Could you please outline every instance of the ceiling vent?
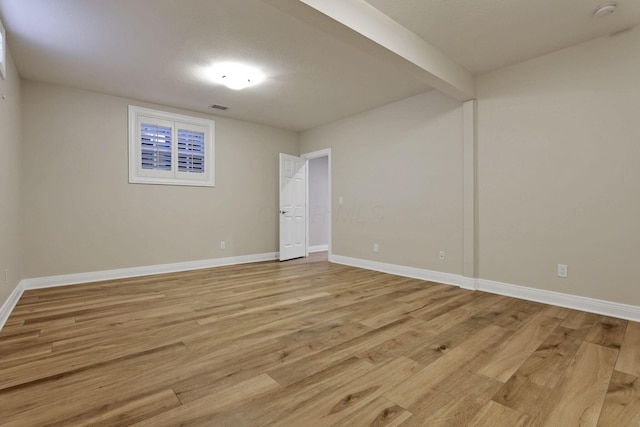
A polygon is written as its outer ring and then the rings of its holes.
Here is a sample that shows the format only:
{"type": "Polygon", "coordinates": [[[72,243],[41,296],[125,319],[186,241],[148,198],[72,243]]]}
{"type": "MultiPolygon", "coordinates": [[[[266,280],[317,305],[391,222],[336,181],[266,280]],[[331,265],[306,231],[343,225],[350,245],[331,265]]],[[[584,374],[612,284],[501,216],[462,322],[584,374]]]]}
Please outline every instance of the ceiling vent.
{"type": "Polygon", "coordinates": [[[210,105],[210,108],[224,111],[228,110],[229,107],[224,106],[215,104],[210,105]]]}

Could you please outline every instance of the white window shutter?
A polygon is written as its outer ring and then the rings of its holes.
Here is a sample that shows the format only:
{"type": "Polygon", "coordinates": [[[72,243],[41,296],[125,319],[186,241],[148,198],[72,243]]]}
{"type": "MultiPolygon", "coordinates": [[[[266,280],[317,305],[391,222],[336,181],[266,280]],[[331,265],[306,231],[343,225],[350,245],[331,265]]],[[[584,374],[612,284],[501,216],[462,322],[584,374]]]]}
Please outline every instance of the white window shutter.
{"type": "Polygon", "coordinates": [[[141,123],[140,130],[141,168],[144,169],[170,171],[172,166],[171,162],[172,158],[172,131],[171,127],[160,126],[155,124],[141,123]]]}
{"type": "Polygon", "coordinates": [[[178,128],[178,172],[195,173],[203,174],[205,171],[205,133],[196,131],[178,128]]]}

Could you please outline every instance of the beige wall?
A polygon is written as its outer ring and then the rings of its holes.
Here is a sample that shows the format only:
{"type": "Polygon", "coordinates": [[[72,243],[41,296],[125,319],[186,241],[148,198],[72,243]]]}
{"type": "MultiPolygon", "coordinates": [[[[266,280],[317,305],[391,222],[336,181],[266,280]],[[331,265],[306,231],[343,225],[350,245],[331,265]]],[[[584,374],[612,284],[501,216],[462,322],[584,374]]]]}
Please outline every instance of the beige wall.
{"type": "Polygon", "coordinates": [[[599,39],[478,77],[478,186],[479,208],[479,273],[482,278],[548,290],[631,304],[640,305],[640,294],[637,284],[640,272],[640,85],[640,27],[623,33],[599,39]],[[568,264],[569,278],[556,278],[557,263],[568,264]]]}
{"type": "Polygon", "coordinates": [[[0,79],[0,307],[22,278],[22,261],[21,216],[20,212],[21,194],[20,171],[21,117],[21,102],[20,79],[12,59],[10,52],[7,52],[7,75],[5,80],[0,79]]]}
{"type": "MultiPolygon", "coordinates": [[[[277,153],[297,154],[332,147],[333,254],[458,274],[462,273],[463,161],[461,104],[433,91],[308,131],[301,135],[256,124],[221,118],[216,118],[216,188],[134,185],[127,182],[127,104],[163,109],[150,104],[42,83],[21,82],[9,55],[8,79],[0,82],[5,97],[0,104],[0,298],[3,302],[20,279],[277,251],[277,153]],[[439,250],[447,251],[446,261],[438,261],[439,250]],[[372,243],[380,243],[380,253],[373,254],[372,243]],[[220,252],[219,241],[226,240],[227,249],[220,252]],[[9,269],[9,284],[4,283],[4,270],[9,269]]],[[[640,71],[640,27],[479,76],[478,81],[477,123],[478,191],[478,269],[480,278],[576,295],[640,305],[635,279],[639,276],[640,160],[640,85],[636,82],[640,71]],[[569,264],[569,278],[556,278],[556,264],[569,264]]]]}
{"type": "Polygon", "coordinates": [[[278,152],[298,154],[298,134],[251,123],[183,111],[96,93],[47,84],[24,81],[22,89],[23,101],[23,159],[25,276],[29,278],[272,252],[277,251],[278,152]],[[216,188],[128,184],[127,135],[127,108],[131,104],[212,118],[216,120],[216,188]],[[226,241],[226,251],[219,250],[220,240],[226,241]]]}
{"type": "Polygon", "coordinates": [[[332,151],[332,250],[334,254],[450,273],[462,274],[462,119],[461,104],[436,91],[426,93],[302,133],[301,138],[301,152],[309,152],[330,147],[332,151]],[[439,261],[439,250],[446,251],[446,261],[439,261]],[[380,244],[380,253],[371,251],[374,243],[380,244]],[[343,206],[338,205],[339,196],[343,196],[343,206]]]}

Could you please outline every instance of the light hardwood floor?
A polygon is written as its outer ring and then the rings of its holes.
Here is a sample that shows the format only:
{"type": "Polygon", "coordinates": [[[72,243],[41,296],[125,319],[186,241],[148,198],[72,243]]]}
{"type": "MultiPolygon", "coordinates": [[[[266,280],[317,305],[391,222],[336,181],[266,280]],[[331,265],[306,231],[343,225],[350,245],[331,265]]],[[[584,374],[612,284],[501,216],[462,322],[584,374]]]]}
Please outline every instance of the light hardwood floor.
{"type": "Polygon", "coordinates": [[[25,292],[0,335],[0,425],[20,426],[123,425],[152,426],[198,425],[203,426],[509,426],[640,426],[640,324],[623,320],[328,263],[321,253],[308,259],[283,263],[270,262],[63,287],[25,292]]]}

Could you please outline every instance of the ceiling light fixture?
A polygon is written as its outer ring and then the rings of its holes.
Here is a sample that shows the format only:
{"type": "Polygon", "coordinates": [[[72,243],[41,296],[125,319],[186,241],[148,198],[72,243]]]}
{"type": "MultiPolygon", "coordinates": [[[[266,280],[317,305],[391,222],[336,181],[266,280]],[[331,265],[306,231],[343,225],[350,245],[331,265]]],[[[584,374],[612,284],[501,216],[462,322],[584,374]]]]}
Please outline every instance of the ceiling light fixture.
{"type": "Polygon", "coordinates": [[[245,88],[251,85],[251,80],[249,77],[241,75],[223,75],[222,78],[223,84],[229,88],[236,90],[240,90],[245,88]]]}
{"type": "Polygon", "coordinates": [[[207,75],[216,82],[222,84],[231,89],[236,90],[240,90],[250,86],[254,86],[264,81],[265,77],[261,71],[255,68],[239,63],[226,62],[213,65],[206,70],[207,75]]]}
{"type": "Polygon", "coordinates": [[[599,6],[594,10],[593,15],[598,18],[612,14],[615,10],[618,4],[614,3],[607,3],[599,6]]]}

